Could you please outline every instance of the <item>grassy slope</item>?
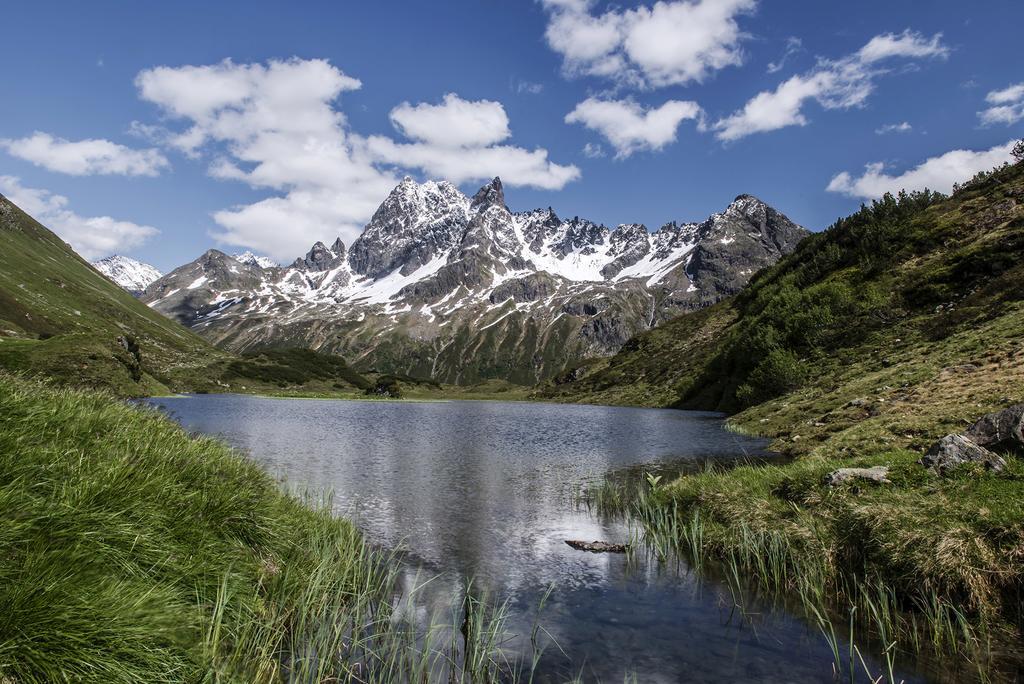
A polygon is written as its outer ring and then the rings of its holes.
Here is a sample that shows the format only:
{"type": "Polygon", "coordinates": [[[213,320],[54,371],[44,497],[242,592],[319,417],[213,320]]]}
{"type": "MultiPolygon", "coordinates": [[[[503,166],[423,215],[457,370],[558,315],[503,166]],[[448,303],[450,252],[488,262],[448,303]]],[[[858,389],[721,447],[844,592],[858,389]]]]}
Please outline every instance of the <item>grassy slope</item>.
{"type": "Polygon", "coordinates": [[[632,405],[662,407],[674,405],[690,383],[690,378],[704,366],[714,352],[716,341],[736,318],[735,310],[726,302],[675,319],[634,337],[615,356],[588,360],[542,385],[535,395],[537,399],[611,405],[632,405]]]}
{"type": "Polygon", "coordinates": [[[775,447],[800,457],[789,465],[687,476],[666,487],[663,500],[684,517],[699,513],[706,526],[705,545],[723,551],[739,544],[742,529],[781,534],[796,556],[826,558],[830,568],[878,577],[905,597],[925,589],[954,604],[1021,628],[1024,575],[1024,471],[1016,457],[1002,475],[968,470],[943,479],[930,475],[914,461],[940,435],[961,429],[984,413],[1024,400],[1024,165],[1019,164],[972,183],[948,200],[907,198],[903,207],[886,205],[865,212],[805,241],[794,254],[757,276],[745,294],[701,314],[685,316],[643,336],[616,357],[579,372],[580,378],[542,388],[541,396],[560,399],[740,410],[730,421],[736,429],[773,436],[775,447]],[[837,466],[889,464],[893,484],[825,487],[822,477],[837,466]]]}
{"type": "Polygon", "coordinates": [[[216,349],[187,329],[147,307],[93,269],[60,238],[0,196],[0,356],[0,368],[46,377],[77,387],[108,389],[125,396],[165,393],[172,390],[343,393],[363,390],[370,382],[349,368],[341,358],[302,350],[271,350],[241,358],[216,349]],[[138,358],[132,351],[137,344],[138,358]]]}
{"type": "Polygon", "coordinates": [[[0,367],[46,375],[83,386],[108,387],[122,394],[139,394],[174,387],[207,384],[201,369],[222,355],[196,335],[150,309],[97,272],[57,236],[0,195],[0,367]],[[132,338],[137,344],[142,364],[117,338],[132,338]]]}
{"type": "Polygon", "coordinates": [[[703,311],[683,316],[633,339],[618,355],[586,365],[541,387],[536,396],[558,400],[718,409],[734,412],[733,425],[777,438],[777,447],[804,454],[827,442],[831,448],[884,438],[889,445],[923,448],[929,441],[989,410],[1024,398],[1024,389],[1018,381],[1024,371],[1024,348],[1020,334],[1024,316],[1024,166],[1018,163],[958,193],[951,199],[925,203],[908,200],[904,209],[884,208],[862,221],[854,217],[804,241],[795,253],[757,275],[743,295],[703,311]]]}
{"type": "Polygon", "coordinates": [[[254,465],[212,439],[188,437],[176,424],[154,413],[126,406],[101,395],[58,389],[0,374],[0,514],[7,523],[0,527],[0,679],[17,682],[52,681],[140,682],[197,681],[234,672],[247,682],[256,670],[273,671],[275,651],[293,646],[287,639],[302,632],[295,613],[314,575],[329,569],[335,589],[354,595],[369,589],[351,584],[373,572],[358,535],[348,523],[310,509],[280,491],[274,481],[254,465]],[[253,615],[277,636],[259,633],[253,615]]]}

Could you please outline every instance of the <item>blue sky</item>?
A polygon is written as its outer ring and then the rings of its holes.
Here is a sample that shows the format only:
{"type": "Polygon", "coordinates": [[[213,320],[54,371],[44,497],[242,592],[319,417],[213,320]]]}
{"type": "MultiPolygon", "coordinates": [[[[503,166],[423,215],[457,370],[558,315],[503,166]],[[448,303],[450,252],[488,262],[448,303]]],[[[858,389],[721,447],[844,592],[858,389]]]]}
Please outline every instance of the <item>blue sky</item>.
{"type": "Polygon", "coordinates": [[[6,8],[0,62],[6,66],[0,113],[0,190],[55,229],[88,258],[120,251],[169,270],[213,246],[234,252],[249,248],[285,261],[305,251],[314,239],[351,241],[397,178],[450,179],[470,193],[492,175],[502,175],[512,210],[552,205],[562,216],[580,215],[608,225],[641,221],[653,230],[669,220],[697,220],[723,208],[739,193],[753,193],[811,229],[820,229],[886,189],[925,185],[939,189],[1007,158],[1007,142],[1024,134],[1024,65],[1019,46],[1024,7],[1018,0],[926,3],[716,0],[613,4],[580,0],[443,2],[205,3],[16,3],[6,8]]]}

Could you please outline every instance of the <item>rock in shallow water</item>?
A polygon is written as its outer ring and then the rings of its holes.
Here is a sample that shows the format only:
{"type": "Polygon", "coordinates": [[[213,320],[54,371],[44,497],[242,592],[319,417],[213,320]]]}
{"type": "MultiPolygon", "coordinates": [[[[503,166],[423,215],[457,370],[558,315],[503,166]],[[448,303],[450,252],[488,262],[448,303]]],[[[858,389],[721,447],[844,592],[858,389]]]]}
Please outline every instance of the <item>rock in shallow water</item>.
{"type": "Polygon", "coordinates": [[[600,541],[587,542],[576,540],[566,540],[566,544],[573,548],[578,550],[599,553],[605,552],[610,553],[626,553],[628,545],[617,544],[600,541]]]}

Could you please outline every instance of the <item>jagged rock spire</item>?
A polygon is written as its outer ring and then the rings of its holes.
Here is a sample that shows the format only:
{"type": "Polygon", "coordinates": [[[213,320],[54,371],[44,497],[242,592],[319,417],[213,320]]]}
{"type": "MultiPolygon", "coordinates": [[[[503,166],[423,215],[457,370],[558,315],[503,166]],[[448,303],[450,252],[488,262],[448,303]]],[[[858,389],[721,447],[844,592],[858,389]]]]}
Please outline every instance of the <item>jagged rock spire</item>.
{"type": "Polygon", "coordinates": [[[487,206],[494,206],[505,207],[505,200],[503,190],[503,186],[500,177],[495,177],[491,182],[485,185],[473,196],[471,205],[474,209],[487,206]]]}
{"type": "Polygon", "coordinates": [[[329,270],[340,264],[344,257],[344,247],[339,237],[335,242],[333,247],[329,249],[323,242],[317,241],[305,256],[297,258],[291,267],[299,269],[316,272],[329,270]]]}

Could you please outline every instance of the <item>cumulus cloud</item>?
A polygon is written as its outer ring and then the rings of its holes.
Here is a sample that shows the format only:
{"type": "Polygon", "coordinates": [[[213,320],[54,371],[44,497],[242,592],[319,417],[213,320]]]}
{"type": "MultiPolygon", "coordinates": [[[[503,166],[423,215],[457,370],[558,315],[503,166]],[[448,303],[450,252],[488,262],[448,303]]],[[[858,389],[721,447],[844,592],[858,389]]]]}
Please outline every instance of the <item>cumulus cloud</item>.
{"type": "Polygon", "coordinates": [[[83,217],[68,208],[68,198],[42,189],[24,187],[17,176],[0,176],[0,192],[37,220],[51,229],[67,242],[86,260],[95,260],[115,253],[128,251],[141,245],[149,238],[160,232],[154,227],[116,219],[109,216],[83,217]]]}
{"type": "Polygon", "coordinates": [[[677,130],[681,122],[688,119],[699,119],[703,111],[695,102],[670,100],[656,108],[645,109],[634,100],[607,100],[595,98],[589,98],[578,104],[565,118],[566,123],[579,123],[601,134],[616,151],[616,158],[625,158],[640,150],[659,150],[676,140],[677,130]]]}
{"type": "Polygon", "coordinates": [[[418,168],[433,176],[447,179],[457,184],[473,181],[482,181],[493,175],[500,175],[507,185],[530,186],[542,189],[557,190],[580,177],[579,169],[573,165],[560,165],[549,161],[547,151],[539,148],[532,150],[509,146],[497,146],[468,149],[458,149],[439,147],[416,143],[399,143],[385,137],[372,137],[368,142],[370,149],[377,158],[408,168],[418,168]]]}
{"type": "Polygon", "coordinates": [[[541,0],[550,16],[545,35],[548,45],[563,57],[563,70],[568,76],[587,75],[609,78],[617,82],[652,87],[659,87],[703,81],[712,73],[726,67],[742,64],[743,55],[740,44],[744,36],[736,20],[738,15],[753,11],[756,0],[661,0],[650,6],[643,6],[623,11],[615,8],[597,15],[591,12],[594,3],[590,0],[541,0]]]}
{"type": "Polygon", "coordinates": [[[913,130],[913,126],[904,120],[903,122],[893,124],[887,124],[880,127],[875,130],[875,134],[882,135],[893,133],[908,133],[913,130]]]}
{"type": "Polygon", "coordinates": [[[405,102],[391,111],[390,118],[397,131],[412,141],[399,142],[385,136],[372,136],[366,140],[366,149],[375,160],[407,168],[418,168],[431,175],[444,178],[454,183],[485,180],[499,174],[507,185],[531,186],[544,189],[559,189],[581,175],[575,165],[559,165],[549,160],[547,151],[541,148],[530,150],[501,143],[510,137],[509,120],[501,103],[487,100],[467,101],[450,92],[439,104],[422,103],[415,105],[405,102]]]}
{"type": "Polygon", "coordinates": [[[907,191],[929,189],[949,194],[954,183],[966,181],[979,172],[989,170],[1010,160],[1014,140],[987,150],[976,151],[966,150],[953,150],[938,156],[930,158],[913,168],[896,175],[887,172],[885,165],[881,162],[868,164],[863,174],[856,177],[845,171],[834,176],[827,187],[828,191],[865,199],[879,198],[887,192],[895,194],[901,190],[907,191]]]}
{"type": "Polygon", "coordinates": [[[441,147],[469,147],[486,146],[498,143],[510,137],[509,119],[501,103],[487,100],[467,101],[452,93],[447,93],[440,104],[420,103],[416,105],[405,102],[390,111],[390,120],[397,130],[410,139],[441,147]]]}
{"type": "Polygon", "coordinates": [[[803,126],[809,123],[802,108],[811,99],[826,109],[849,108],[862,105],[874,89],[875,80],[887,71],[880,63],[895,58],[946,58],[949,49],[941,43],[941,33],[929,38],[906,29],[902,34],[885,34],[874,37],[857,52],[837,60],[822,60],[809,72],[793,76],[777,86],[775,90],[758,93],[738,111],[716,122],[713,127],[719,140],[733,141],[755,133],[770,131],[793,125],[803,126]]]}
{"type": "Polygon", "coordinates": [[[211,65],[171,67],[162,66],[140,72],[135,81],[141,98],[157,105],[170,121],[184,121],[185,129],[169,130],[142,125],[134,127],[140,134],[162,136],[168,144],[194,156],[209,155],[209,174],[215,178],[243,181],[256,188],[268,188],[280,193],[251,204],[226,208],[212,215],[219,228],[212,235],[223,243],[255,249],[283,262],[293,258],[301,246],[340,235],[347,242],[355,238],[372,212],[398,180],[391,172],[379,170],[363,150],[362,139],[350,131],[345,115],[333,105],[342,93],[361,88],[361,83],[322,59],[292,59],[261,64],[237,64],[229,60],[211,65]]]}
{"type": "Polygon", "coordinates": [[[501,143],[510,136],[508,116],[499,102],[463,100],[451,93],[438,104],[401,104],[391,111],[391,122],[410,142],[400,143],[383,136],[365,137],[352,130],[338,102],[343,93],[359,89],[362,83],[322,59],[293,59],[241,65],[228,60],[212,65],[152,68],[141,72],[135,80],[141,98],[158,105],[169,120],[185,123],[176,129],[133,123],[132,131],[150,139],[156,138],[192,156],[208,158],[208,173],[216,179],[240,181],[277,192],[255,203],[226,208],[212,214],[218,228],[212,235],[222,243],[252,248],[283,262],[292,259],[303,245],[340,236],[348,243],[355,239],[380,202],[400,180],[392,167],[421,170],[457,183],[500,176],[510,184],[557,189],[580,175],[576,167],[563,167],[548,161],[546,149],[527,150],[501,143]]]}
{"type": "Polygon", "coordinates": [[[592,159],[601,158],[605,156],[605,152],[602,145],[589,142],[584,145],[582,151],[585,156],[592,159]]]}
{"type": "Polygon", "coordinates": [[[37,131],[32,136],[16,139],[0,139],[0,146],[11,155],[51,171],[78,176],[95,175],[159,176],[160,171],[169,166],[168,160],[156,149],[137,150],[103,139],[89,139],[74,141],[54,137],[47,133],[37,131]]]}
{"type": "Polygon", "coordinates": [[[1000,124],[1011,125],[1024,119],[1024,82],[1011,85],[1003,89],[989,92],[986,97],[986,102],[991,106],[977,113],[981,122],[985,126],[1000,124]]]}

